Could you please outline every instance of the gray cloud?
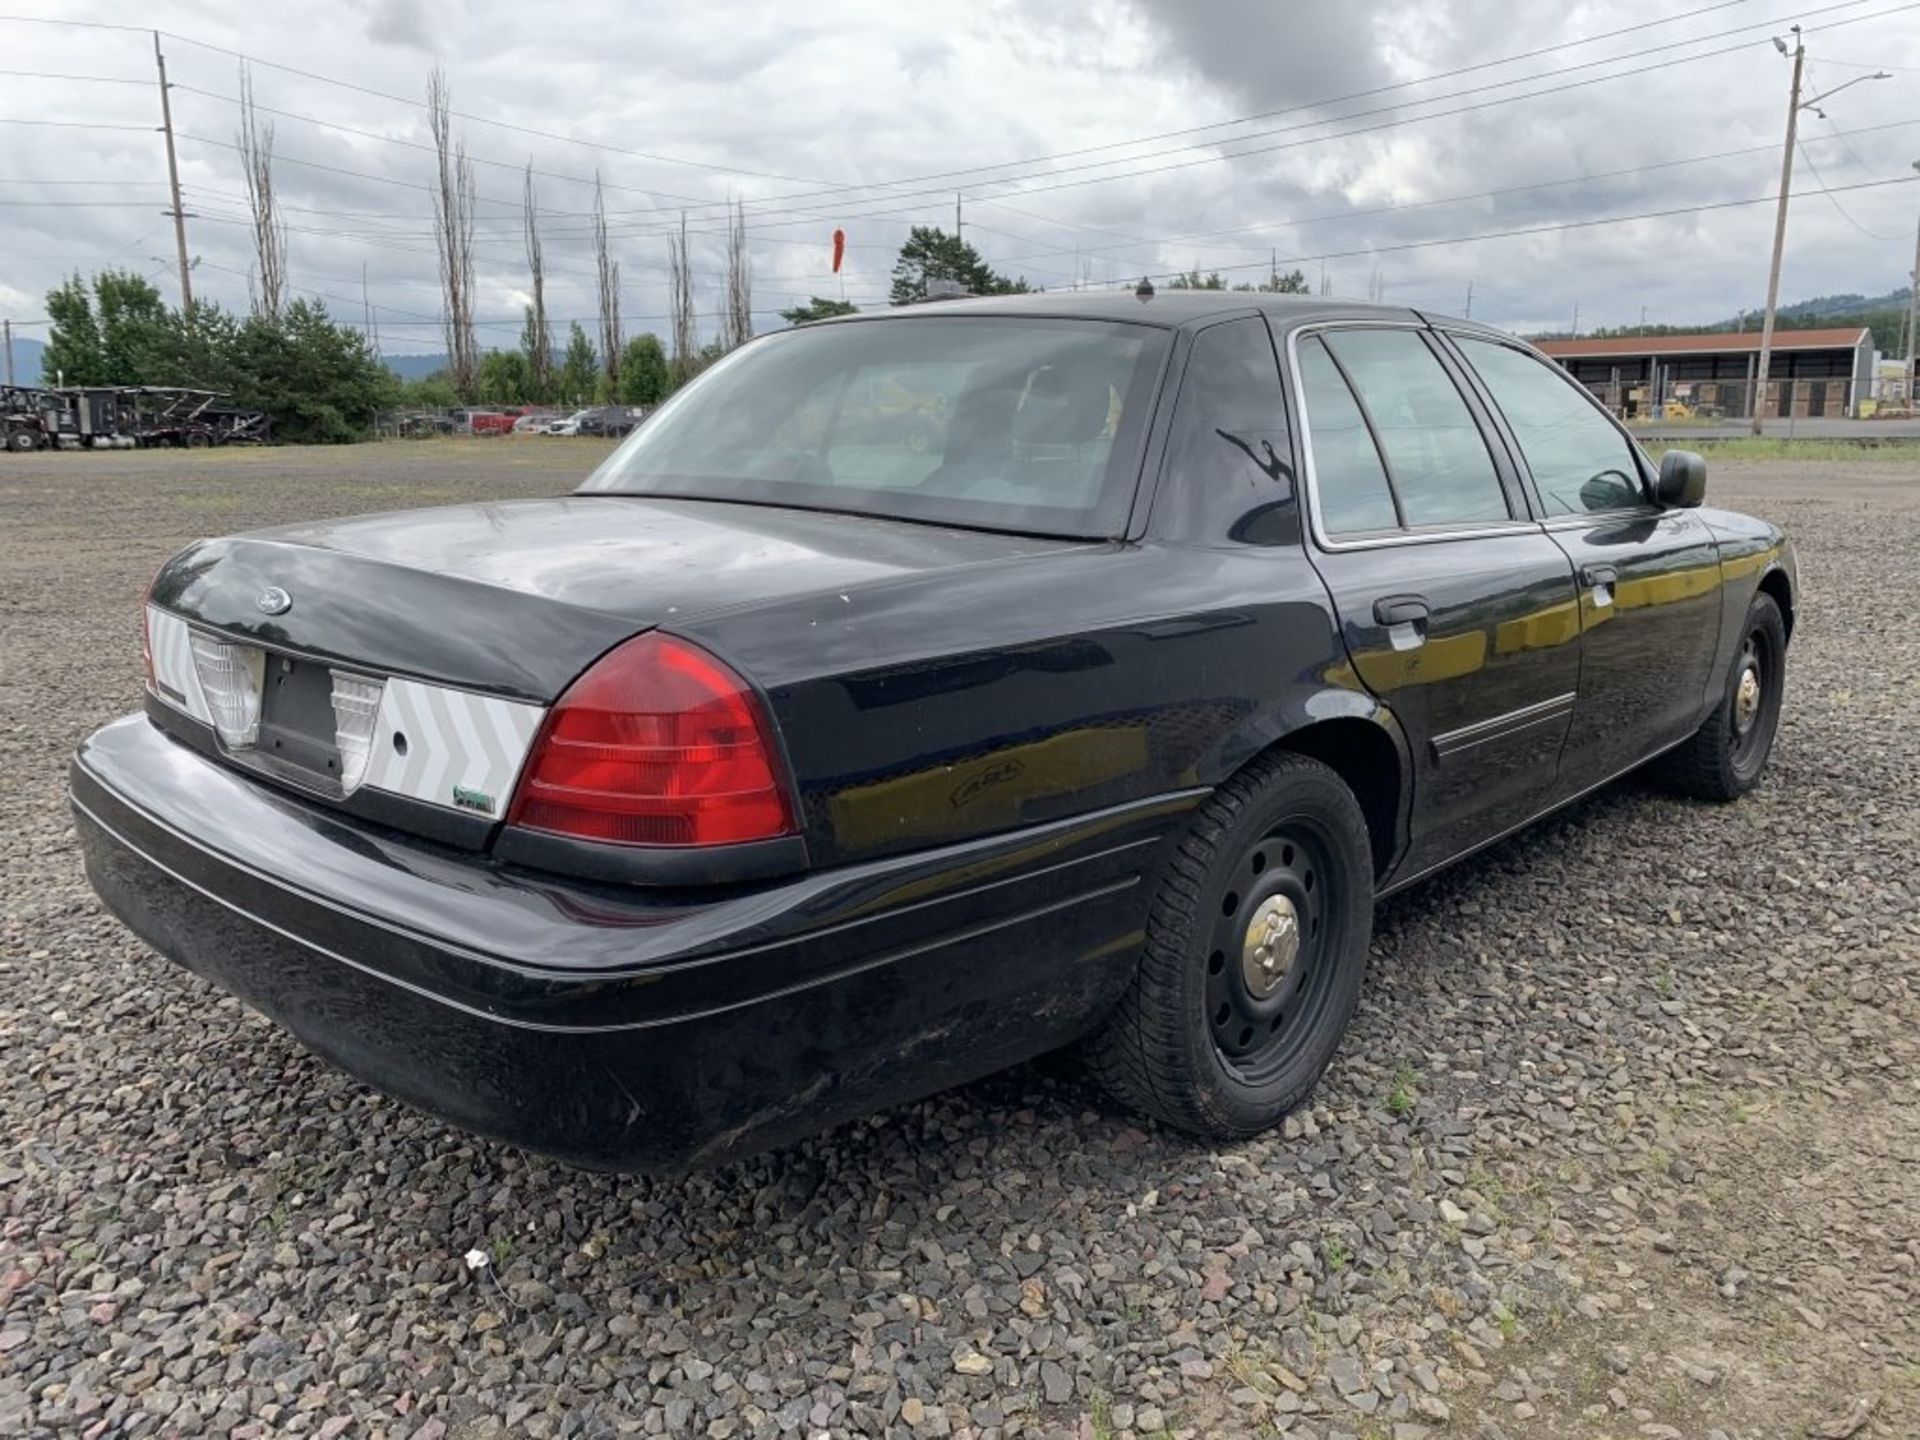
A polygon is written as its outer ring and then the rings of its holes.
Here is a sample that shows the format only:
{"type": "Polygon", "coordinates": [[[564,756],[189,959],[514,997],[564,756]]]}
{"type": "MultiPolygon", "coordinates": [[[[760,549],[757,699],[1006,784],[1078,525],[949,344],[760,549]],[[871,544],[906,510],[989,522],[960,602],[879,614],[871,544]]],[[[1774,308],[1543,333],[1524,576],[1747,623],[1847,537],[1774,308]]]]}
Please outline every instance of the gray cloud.
{"type": "MultiPolygon", "coordinates": [[[[812,292],[875,301],[908,224],[950,224],[960,190],[970,237],[995,264],[1049,287],[1197,266],[1251,276],[1272,256],[1328,276],[1337,293],[1363,295],[1377,270],[1389,298],[1456,311],[1473,283],[1476,315],[1523,328],[1565,323],[1578,303],[1584,324],[1716,319],[1757,303],[1765,276],[1770,207],[1410,250],[1390,246],[1768,194],[1775,181],[1786,74],[1759,30],[1739,53],[1338,140],[1326,135],[1393,117],[1330,118],[1524,75],[1535,90],[1596,74],[1547,72],[1781,14],[1772,0],[1421,87],[1187,138],[1138,139],[1350,93],[1659,17],[1651,2],[1555,7],[1369,0],[1337,6],[1004,0],[955,12],[934,32],[915,9],[862,0],[817,0],[803,9],[744,0],[689,5],[586,3],[553,18],[501,1],[369,0],[347,25],[336,12],[153,0],[151,24],[400,98],[398,102],[257,65],[256,96],[275,109],[293,284],[358,323],[365,294],[391,352],[439,347],[424,115],[416,104],[430,57],[446,65],[461,112],[459,127],[478,162],[482,335],[513,344],[524,294],[518,167],[538,168],[554,315],[591,320],[592,270],[585,218],[596,169],[608,184],[630,329],[661,327],[666,229],[686,207],[708,320],[719,282],[718,204],[736,195],[748,204],[759,323],[812,292]],[[828,273],[829,236],[839,224],[851,240],[845,275],[828,273]],[[1612,173],[1755,146],[1711,163],[1612,173]]],[[[32,319],[62,274],[114,264],[148,273],[172,296],[171,238],[145,36],[0,22],[12,68],[127,78],[133,85],[10,79],[0,114],[126,126],[126,130],[11,128],[0,193],[0,203],[0,313],[32,319]]],[[[199,292],[244,308],[248,262],[231,55],[168,40],[199,292]]],[[[1808,153],[1831,185],[1909,174],[1920,125],[1835,138],[1834,132],[1910,120],[1920,82],[1920,16],[1811,33],[1815,80],[1832,86],[1874,64],[1902,67],[1894,81],[1857,85],[1804,127],[1808,153]]],[[[1796,203],[1784,287],[1790,297],[1903,283],[1920,185],[1796,203]]],[[[1443,110],[1500,98],[1492,91],[1425,107],[1443,110]]]]}

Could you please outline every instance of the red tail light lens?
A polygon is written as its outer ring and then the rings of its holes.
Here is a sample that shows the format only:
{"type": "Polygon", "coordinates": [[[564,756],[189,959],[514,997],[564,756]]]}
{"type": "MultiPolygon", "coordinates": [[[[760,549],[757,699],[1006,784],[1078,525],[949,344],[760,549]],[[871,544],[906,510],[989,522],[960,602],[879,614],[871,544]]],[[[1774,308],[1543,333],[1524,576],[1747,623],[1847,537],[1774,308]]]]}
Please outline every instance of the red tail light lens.
{"type": "Polygon", "coordinates": [[[639,845],[703,846],[769,839],[794,832],[793,814],[773,749],[771,727],[757,699],[741,678],[712,656],[681,639],[649,632],[612,650],[569,687],[550,712],[527,764],[508,817],[509,824],[583,840],[639,845]]]}

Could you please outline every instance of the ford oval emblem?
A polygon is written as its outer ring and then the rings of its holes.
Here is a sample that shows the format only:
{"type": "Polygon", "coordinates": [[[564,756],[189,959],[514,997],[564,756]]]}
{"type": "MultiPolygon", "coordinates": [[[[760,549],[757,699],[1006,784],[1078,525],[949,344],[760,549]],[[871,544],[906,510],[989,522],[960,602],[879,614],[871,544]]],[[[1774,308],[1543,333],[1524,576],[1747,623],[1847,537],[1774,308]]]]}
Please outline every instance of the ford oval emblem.
{"type": "Polygon", "coordinates": [[[283,589],[276,586],[269,586],[262,590],[256,600],[257,608],[266,615],[275,616],[285,613],[292,607],[292,597],[283,589]]]}

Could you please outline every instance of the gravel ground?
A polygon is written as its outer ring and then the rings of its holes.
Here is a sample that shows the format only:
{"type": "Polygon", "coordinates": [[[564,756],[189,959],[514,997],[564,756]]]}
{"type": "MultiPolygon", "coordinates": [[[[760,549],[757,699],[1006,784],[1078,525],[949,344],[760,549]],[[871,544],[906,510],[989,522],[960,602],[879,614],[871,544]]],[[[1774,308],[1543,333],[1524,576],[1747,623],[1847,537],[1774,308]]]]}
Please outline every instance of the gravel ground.
{"type": "Polygon", "coordinates": [[[150,955],[101,912],[83,882],[62,794],[65,757],[84,731],[135,703],[138,595],[163,554],[197,535],[322,514],[561,489],[599,454],[587,443],[503,441],[340,450],[0,457],[0,856],[0,1434],[487,1437],[512,1435],[917,1436],[1670,1437],[1920,1435],[1920,916],[1915,893],[1920,714],[1920,461],[1716,465],[1715,497],[1783,520],[1797,535],[1807,592],[1775,767],[1761,792],[1727,809],[1679,802],[1629,780],[1383,908],[1362,1014],[1313,1106],[1268,1140],[1216,1151],[1139,1124],[1056,1061],[1030,1066],[724,1171],[673,1182],[590,1175],[454,1133],[326,1069],[238,1003],[150,955]]]}

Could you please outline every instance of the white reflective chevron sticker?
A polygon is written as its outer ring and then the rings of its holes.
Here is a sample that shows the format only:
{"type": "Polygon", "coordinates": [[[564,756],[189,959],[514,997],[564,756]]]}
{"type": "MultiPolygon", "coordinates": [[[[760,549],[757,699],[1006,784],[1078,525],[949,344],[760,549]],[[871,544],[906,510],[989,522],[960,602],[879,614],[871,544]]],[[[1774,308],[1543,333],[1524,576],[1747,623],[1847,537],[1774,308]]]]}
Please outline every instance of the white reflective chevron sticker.
{"type": "Polygon", "coordinates": [[[385,682],[362,786],[492,818],[502,818],[525,759],[545,712],[542,707],[392,677],[385,682]]]}
{"type": "Polygon", "coordinates": [[[190,628],[184,620],[149,604],[146,608],[146,624],[156,692],[162,700],[204,724],[213,724],[212,713],[201,687],[192,652],[190,628]]]}

